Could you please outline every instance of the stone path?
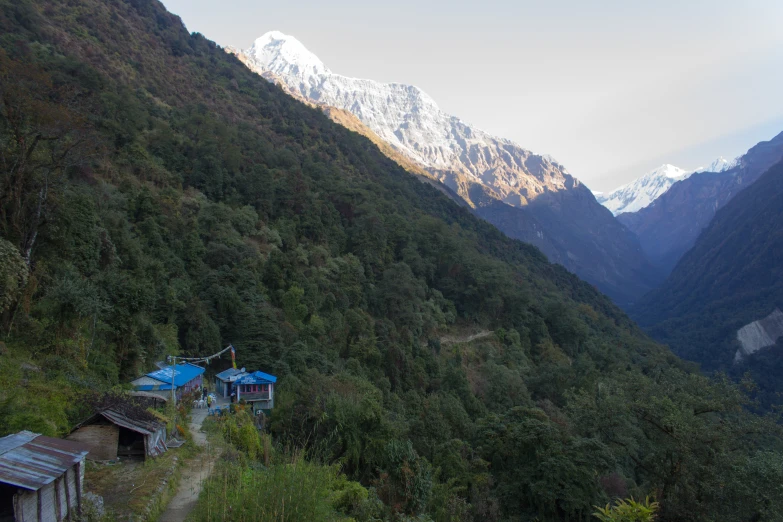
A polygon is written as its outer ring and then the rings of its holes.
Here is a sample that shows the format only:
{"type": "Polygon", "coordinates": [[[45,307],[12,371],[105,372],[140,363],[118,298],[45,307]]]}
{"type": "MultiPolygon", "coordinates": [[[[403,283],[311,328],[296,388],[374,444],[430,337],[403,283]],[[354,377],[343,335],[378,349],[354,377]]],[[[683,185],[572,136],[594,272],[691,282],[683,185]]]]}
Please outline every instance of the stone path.
{"type": "Polygon", "coordinates": [[[207,441],[206,435],[201,429],[203,422],[207,415],[207,408],[193,409],[190,417],[189,428],[195,443],[204,448],[204,453],[186,463],[182,470],[178,490],[166,509],[157,520],[160,522],[184,522],[195,506],[204,483],[210,474],[217,458],[214,448],[210,447],[207,441]]]}

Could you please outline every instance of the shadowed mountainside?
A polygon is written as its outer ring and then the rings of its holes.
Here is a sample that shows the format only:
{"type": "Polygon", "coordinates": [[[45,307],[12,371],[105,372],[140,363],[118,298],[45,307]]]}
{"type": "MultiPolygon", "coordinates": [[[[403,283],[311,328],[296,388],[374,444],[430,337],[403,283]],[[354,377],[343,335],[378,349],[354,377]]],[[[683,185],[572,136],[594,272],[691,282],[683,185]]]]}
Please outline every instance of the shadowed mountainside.
{"type": "Polygon", "coordinates": [[[667,275],[672,270],[679,260],[693,245],[701,232],[707,227],[717,211],[733,198],[739,192],[753,183],[768,169],[783,158],[783,132],[771,140],[759,143],[738,159],[738,165],[720,173],[695,173],[688,178],[672,185],[670,189],[647,207],[636,212],[619,214],[617,219],[636,234],[647,257],[667,275]]]}

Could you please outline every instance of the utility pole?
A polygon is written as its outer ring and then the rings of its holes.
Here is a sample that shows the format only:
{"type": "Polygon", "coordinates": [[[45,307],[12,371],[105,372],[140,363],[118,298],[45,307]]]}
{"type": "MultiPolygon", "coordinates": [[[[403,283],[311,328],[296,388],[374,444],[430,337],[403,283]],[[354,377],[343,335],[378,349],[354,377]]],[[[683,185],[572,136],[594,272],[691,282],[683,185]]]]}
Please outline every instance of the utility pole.
{"type": "Polygon", "coordinates": [[[174,406],[176,409],[176,403],[175,388],[174,381],[176,365],[176,356],[172,356],[171,381],[171,399],[174,406]]]}

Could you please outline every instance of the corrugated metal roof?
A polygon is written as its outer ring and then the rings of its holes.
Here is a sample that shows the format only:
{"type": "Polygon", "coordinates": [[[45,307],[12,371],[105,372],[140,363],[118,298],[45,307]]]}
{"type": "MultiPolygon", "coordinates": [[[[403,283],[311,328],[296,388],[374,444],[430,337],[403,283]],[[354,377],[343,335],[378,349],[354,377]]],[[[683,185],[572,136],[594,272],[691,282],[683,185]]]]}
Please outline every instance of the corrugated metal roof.
{"type": "Polygon", "coordinates": [[[215,377],[223,381],[227,381],[235,379],[247,373],[244,368],[240,369],[230,368],[224,371],[217,374],[215,377]]]}
{"type": "Polygon", "coordinates": [[[133,390],[142,391],[154,391],[167,390],[171,390],[171,384],[161,384],[157,385],[135,385],[133,390]]]}
{"type": "Polygon", "coordinates": [[[35,491],[52,482],[70,468],[84,459],[88,452],[88,448],[82,444],[70,441],[45,436],[27,431],[22,432],[4,437],[0,440],[0,482],[35,491]]]}
{"type": "Polygon", "coordinates": [[[152,421],[134,419],[114,409],[107,409],[97,413],[73,428],[72,432],[89,423],[98,416],[102,416],[113,423],[144,435],[149,435],[164,427],[163,423],[152,421]]]}
{"type": "MultiPolygon", "coordinates": [[[[205,372],[204,368],[191,364],[186,364],[182,365],[176,365],[173,370],[174,376],[174,386],[179,387],[194,379],[205,372]]],[[[147,376],[167,384],[171,384],[172,380],[172,366],[168,366],[164,368],[147,374],[147,376]]]]}
{"type": "Polygon", "coordinates": [[[121,413],[113,410],[106,410],[100,413],[100,414],[110,421],[133,431],[147,435],[151,434],[163,427],[162,423],[132,419],[121,413]]]}
{"type": "Polygon", "coordinates": [[[134,391],[129,393],[132,396],[145,398],[149,398],[157,400],[162,400],[167,402],[170,398],[168,396],[151,393],[147,391],[134,391]]]}
{"type": "Polygon", "coordinates": [[[260,371],[256,371],[241,378],[236,381],[237,384],[257,384],[276,383],[277,377],[260,371]]]}

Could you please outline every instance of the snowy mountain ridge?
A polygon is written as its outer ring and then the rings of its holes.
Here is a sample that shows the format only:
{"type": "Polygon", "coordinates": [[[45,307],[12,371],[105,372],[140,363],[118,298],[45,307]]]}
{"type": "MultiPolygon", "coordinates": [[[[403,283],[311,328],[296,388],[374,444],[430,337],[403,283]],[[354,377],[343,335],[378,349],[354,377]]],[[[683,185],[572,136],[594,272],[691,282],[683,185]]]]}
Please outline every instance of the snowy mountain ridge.
{"type": "Polygon", "coordinates": [[[522,206],[544,193],[574,188],[580,184],[564,167],[549,156],[535,154],[506,139],[493,136],[441,110],[433,99],[418,87],[397,83],[385,83],[349,77],[334,73],[294,37],[271,30],[258,38],[248,50],[238,52],[233,50],[250,68],[269,79],[277,79],[292,93],[314,103],[347,110],[379,136],[407,157],[426,169],[470,203],[470,195],[466,193],[463,176],[492,190],[507,204],[522,206]]]}
{"type": "Polygon", "coordinates": [[[628,212],[636,212],[648,206],[659,197],[669,190],[676,182],[686,179],[695,173],[708,172],[722,172],[734,167],[737,163],[737,159],[728,160],[720,156],[706,167],[700,167],[694,170],[686,170],[670,164],[665,164],[647,173],[631,182],[616,189],[606,194],[602,193],[595,193],[597,200],[615,215],[628,212]]]}

